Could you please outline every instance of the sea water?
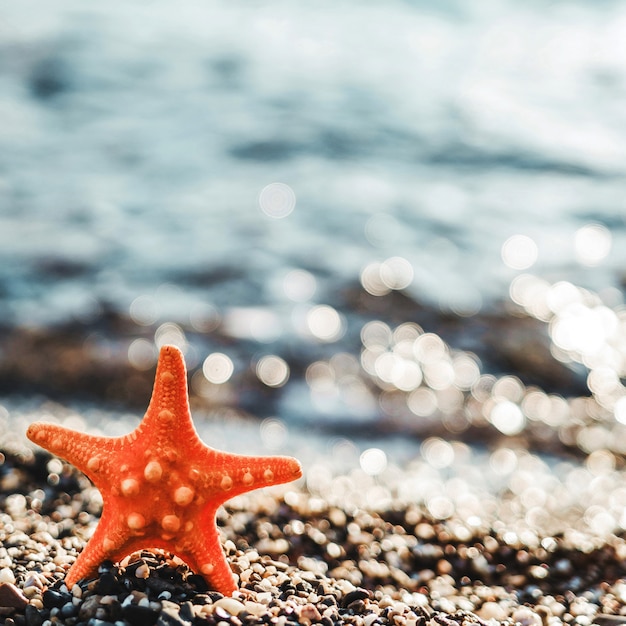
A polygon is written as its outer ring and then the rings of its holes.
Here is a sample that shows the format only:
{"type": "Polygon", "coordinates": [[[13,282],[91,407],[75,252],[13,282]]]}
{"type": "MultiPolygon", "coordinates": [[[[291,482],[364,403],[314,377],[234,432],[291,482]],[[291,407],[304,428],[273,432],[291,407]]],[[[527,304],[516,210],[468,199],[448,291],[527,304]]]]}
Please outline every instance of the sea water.
{"type": "Polygon", "coordinates": [[[113,313],[137,324],[137,336],[103,331],[141,371],[154,365],[155,344],[171,341],[185,347],[197,394],[224,401],[224,385],[238,386],[243,372],[252,370],[262,385],[279,394],[269,405],[255,404],[271,449],[291,427],[322,423],[342,430],[337,455],[368,426],[379,438],[383,432],[466,438],[483,426],[506,438],[530,433],[534,445],[553,440],[588,454],[620,441],[625,421],[622,295],[626,268],[626,108],[626,9],[621,1],[441,2],[385,0],[333,2],[141,1],[87,5],[77,0],[40,3],[24,0],[0,8],[0,315],[5,341],[16,328],[54,333],[58,326],[91,324],[113,313]],[[594,405],[583,409],[560,388],[540,379],[532,386],[512,363],[485,366],[484,329],[493,326],[492,313],[508,320],[495,334],[503,340],[530,319],[539,321],[540,332],[525,333],[517,355],[532,351],[535,338],[584,388],[577,398],[594,405]],[[461,330],[443,340],[436,328],[452,316],[461,330]],[[603,440],[590,425],[602,423],[603,440]]]}

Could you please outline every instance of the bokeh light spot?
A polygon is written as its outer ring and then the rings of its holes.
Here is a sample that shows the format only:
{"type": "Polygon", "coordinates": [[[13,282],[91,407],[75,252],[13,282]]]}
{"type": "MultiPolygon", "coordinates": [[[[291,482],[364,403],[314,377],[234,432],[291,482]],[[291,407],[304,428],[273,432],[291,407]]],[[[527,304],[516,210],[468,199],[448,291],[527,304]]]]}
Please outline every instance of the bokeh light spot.
{"type": "Polygon", "coordinates": [[[259,380],[269,387],[282,387],[288,380],[290,371],[288,365],[281,357],[273,355],[269,355],[261,358],[258,362],[256,368],[256,373],[259,380]]]}
{"type": "Polygon", "coordinates": [[[296,196],[294,190],[288,185],[280,182],[276,182],[268,185],[261,190],[259,197],[259,204],[262,211],[270,217],[278,219],[288,216],[294,210],[296,203],[296,196]]]}
{"type": "Polygon", "coordinates": [[[388,259],[383,262],[380,268],[380,275],[383,283],[392,290],[401,290],[406,288],[412,283],[414,276],[414,271],[412,266],[408,260],[402,257],[395,256],[388,259]]]}
{"type": "Polygon", "coordinates": [[[367,323],[362,327],[361,334],[361,340],[365,348],[375,348],[379,347],[386,348],[389,346],[392,336],[391,328],[386,323],[376,320],[367,323]]]}
{"type": "Polygon", "coordinates": [[[441,438],[437,437],[432,437],[427,439],[422,443],[421,452],[428,464],[437,469],[442,469],[451,465],[454,461],[455,454],[453,446],[448,442],[441,438]]]}
{"type": "Polygon", "coordinates": [[[146,295],[141,295],[134,299],[130,306],[129,313],[134,322],[143,326],[148,326],[156,322],[158,315],[158,308],[155,300],[152,296],[146,295]]]}
{"type": "Polygon", "coordinates": [[[215,330],[220,325],[220,315],[216,307],[207,303],[194,305],[192,308],[189,315],[190,323],[194,330],[205,333],[215,330]]]}
{"type": "Polygon", "coordinates": [[[578,260],[581,264],[588,266],[594,266],[599,264],[607,257],[610,252],[612,244],[612,236],[610,231],[604,225],[594,223],[583,226],[576,231],[574,239],[575,252],[578,260]]]}
{"type": "Polygon", "coordinates": [[[202,365],[202,371],[206,379],[210,382],[216,384],[222,384],[228,381],[232,375],[234,370],[234,365],[231,359],[227,355],[217,352],[207,356],[202,365]]]}
{"type": "Polygon", "coordinates": [[[248,339],[252,339],[259,342],[269,343],[277,339],[283,331],[280,320],[275,312],[268,308],[258,307],[236,307],[225,312],[223,320],[223,328],[225,333],[235,338],[248,339]]]}
{"type": "Polygon", "coordinates": [[[262,441],[265,447],[270,450],[273,451],[281,449],[287,440],[288,432],[287,428],[283,422],[276,418],[267,418],[261,422],[260,429],[260,433],[262,441]]]}
{"type": "Polygon", "coordinates": [[[506,435],[514,435],[518,434],[523,430],[525,423],[525,418],[519,406],[513,402],[507,400],[496,403],[493,407],[490,414],[490,419],[493,425],[501,432],[506,435]]]}
{"type": "Polygon", "coordinates": [[[538,249],[535,241],[526,235],[517,234],[508,238],[501,247],[501,256],[504,263],[509,267],[516,270],[522,270],[527,269],[533,265],[536,261],[538,256],[538,249]]]}
{"type": "Polygon", "coordinates": [[[377,262],[372,262],[365,267],[361,273],[360,280],[363,287],[369,294],[376,296],[382,296],[387,294],[392,290],[383,280],[381,274],[381,264],[377,262]]]}
{"type": "Polygon", "coordinates": [[[333,307],[326,305],[319,305],[310,309],[307,315],[307,325],[309,330],[313,336],[322,341],[329,342],[335,341],[344,335],[344,322],[342,317],[333,307]]]}
{"type": "Polygon", "coordinates": [[[454,503],[447,497],[439,495],[430,498],[427,502],[427,508],[432,516],[437,519],[447,519],[453,515],[455,508],[454,503]]]}
{"type": "Polygon", "coordinates": [[[622,396],[615,402],[614,409],[615,419],[620,423],[626,425],[626,396],[622,396]]]}
{"type": "Polygon", "coordinates": [[[128,359],[131,366],[138,370],[143,371],[150,369],[156,363],[156,351],[153,343],[145,339],[135,339],[130,345],[128,349],[128,359]]]}
{"type": "Polygon", "coordinates": [[[384,451],[378,448],[369,448],[360,455],[360,465],[362,470],[367,474],[373,476],[379,475],[381,473],[387,468],[387,457],[384,451]]]}
{"type": "Polygon", "coordinates": [[[286,296],[291,300],[295,302],[305,302],[313,296],[317,287],[317,283],[315,277],[308,271],[300,269],[295,269],[288,272],[283,281],[283,289],[286,296]]]}
{"type": "Polygon", "coordinates": [[[417,417],[427,417],[433,414],[438,409],[438,402],[437,397],[433,391],[425,387],[420,387],[411,393],[407,398],[407,406],[417,417]]]}
{"type": "Polygon", "coordinates": [[[158,327],[155,332],[155,343],[159,348],[165,345],[174,345],[181,349],[183,352],[186,350],[188,343],[184,332],[178,324],[171,322],[166,322],[158,327]]]}

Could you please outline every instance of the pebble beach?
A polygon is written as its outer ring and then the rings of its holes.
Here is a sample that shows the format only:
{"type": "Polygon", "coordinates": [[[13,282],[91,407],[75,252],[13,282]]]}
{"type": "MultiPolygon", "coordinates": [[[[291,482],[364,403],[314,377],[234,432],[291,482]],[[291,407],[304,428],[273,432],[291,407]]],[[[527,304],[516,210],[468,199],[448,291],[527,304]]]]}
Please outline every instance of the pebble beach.
{"type": "MultiPolygon", "coordinates": [[[[520,624],[524,626],[615,624],[626,622],[626,584],[625,575],[626,543],[623,536],[595,531],[578,518],[581,508],[561,495],[559,519],[528,525],[528,491],[506,497],[507,516],[488,499],[480,502],[469,487],[449,497],[456,511],[475,509],[474,517],[455,513],[436,516],[417,498],[407,501],[406,490],[426,478],[419,464],[391,470],[375,479],[362,472],[324,477],[325,485],[294,484],[238,496],[217,513],[224,549],[240,588],[229,598],[207,589],[205,582],[172,554],[148,550],[132,554],[118,564],[103,562],[96,579],[84,580],[68,589],[62,579],[97,522],[101,504],[98,494],[86,478],[55,458],[28,450],[2,456],[0,507],[0,613],[5,624],[35,626],[54,624],[99,626],[216,624],[337,625],[453,626],[457,624],[520,624]]],[[[615,496],[611,483],[624,477],[601,472],[589,486],[598,507],[615,496]]],[[[541,469],[536,468],[532,480],[541,480],[541,469]]]]}

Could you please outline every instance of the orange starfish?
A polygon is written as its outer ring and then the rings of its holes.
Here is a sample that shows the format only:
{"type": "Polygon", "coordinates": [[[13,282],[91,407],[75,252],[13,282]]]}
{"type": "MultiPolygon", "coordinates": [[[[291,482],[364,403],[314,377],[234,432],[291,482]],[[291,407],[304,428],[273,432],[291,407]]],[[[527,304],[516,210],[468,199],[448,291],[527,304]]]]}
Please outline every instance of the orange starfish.
{"type": "Polygon", "coordinates": [[[266,457],[231,454],[210,448],[201,441],[193,425],[189,407],[185,362],[181,352],[175,346],[164,346],[160,351],[152,397],[144,418],[134,431],[123,437],[92,436],[52,424],[39,422],[29,426],[27,436],[34,442],[72,463],[90,478],[103,496],[103,509],[101,519],[92,537],[67,574],[66,581],[69,588],[80,579],[95,574],[100,563],[105,560],[117,561],[138,549],[161,548],[176,554],[195,571],[202,574],[212,588],[226,595],[232,594],[236,588],[235,581],[221,548],[215,518],[218,507],[234,496],[259,488],[295,480],[303,474],[299,462],[291,457],[266,457]]]}

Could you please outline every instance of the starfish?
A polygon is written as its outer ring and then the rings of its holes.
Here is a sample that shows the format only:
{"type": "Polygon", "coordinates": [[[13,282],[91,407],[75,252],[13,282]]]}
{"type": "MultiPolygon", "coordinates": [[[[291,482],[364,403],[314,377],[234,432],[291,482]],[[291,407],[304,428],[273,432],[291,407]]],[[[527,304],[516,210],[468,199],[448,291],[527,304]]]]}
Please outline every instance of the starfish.
{"type": "Polygon", "coordinates": [[[94,436],[40,421],[29,426],[27,436],[35,443],[73,464],[92,481],[102,494],[103,506],[101,518],[93,535],[65,576],[69,588],[79,580],[96,574],[98,566],[104,560],[118,561],[133,552],[145,548],[163,549],[176,555],[205,578],[210,587],[226,595],[231,595],[236,589],[235,580],[222,550],[215,518],[218,508],[231,497],[259,488],[292,481],[303,475],[297,459],[284,456],[245,456],[216,450],[203,443],[195,430],[190,413],[185,362],[179,348],[168,345],[161,348],[151,400],[144,418],[133,432],[121,437],[94,436]]]}

